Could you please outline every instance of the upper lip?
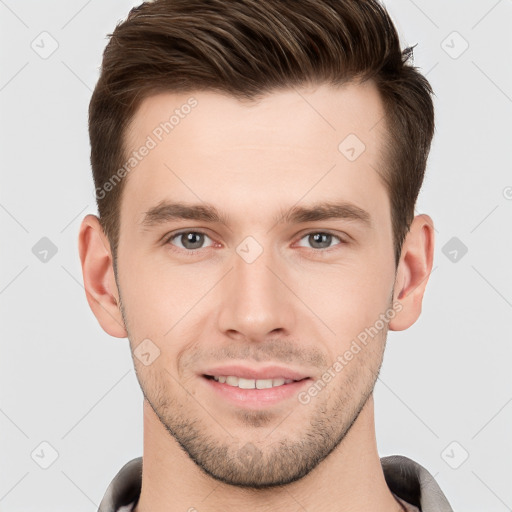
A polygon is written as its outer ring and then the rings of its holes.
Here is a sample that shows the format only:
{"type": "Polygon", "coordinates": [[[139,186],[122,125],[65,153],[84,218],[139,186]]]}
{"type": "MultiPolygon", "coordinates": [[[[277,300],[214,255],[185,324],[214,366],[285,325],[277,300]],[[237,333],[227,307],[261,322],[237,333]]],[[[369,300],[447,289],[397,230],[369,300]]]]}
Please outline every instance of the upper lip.
{"type": "Polygon", "coordinates": [[[237,365],[224,365],[211,368],[203,372],[204,375],[215,376],[235,376],[240,378],[260,380],[261,379],[276,379],[281,378],[295,380],[301,380],[309,377],[309,376],[299,371],[277,365],[267,366],[259,368],[252,368],[247,366],[237,365]]]}

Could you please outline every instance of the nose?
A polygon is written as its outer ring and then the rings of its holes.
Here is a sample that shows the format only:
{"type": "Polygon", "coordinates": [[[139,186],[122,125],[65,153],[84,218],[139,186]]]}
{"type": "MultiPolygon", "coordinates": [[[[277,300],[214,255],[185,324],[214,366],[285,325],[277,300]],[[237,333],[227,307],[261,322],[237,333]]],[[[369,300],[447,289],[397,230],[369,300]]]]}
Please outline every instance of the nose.
{"type": "Polygon", "coordinates": [[[293,330],[296,318],[294,313],[293,292],[289,289],[287,268],[274,258],[269,250],[264,250],[253,262],[248,262],[235,251],[233,255],[233,268],[222,282],[219,299],[220,309],[218,317],[218,326],[221,332],[235,339],[246,339],[250,341],[259,341],[277,334],[281,336],[290,334],[293,330]]]}

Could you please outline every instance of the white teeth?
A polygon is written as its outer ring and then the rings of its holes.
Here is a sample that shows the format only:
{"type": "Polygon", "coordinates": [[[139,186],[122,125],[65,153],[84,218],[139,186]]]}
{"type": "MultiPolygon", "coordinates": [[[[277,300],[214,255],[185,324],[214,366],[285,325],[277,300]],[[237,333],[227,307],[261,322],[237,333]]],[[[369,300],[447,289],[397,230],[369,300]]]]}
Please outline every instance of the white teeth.
{"type": "Polygon", "coordinates": [[[252,379],[239,378],[238,381],[238,387],[242,389],[254,389],[255,387],[255,381],[256,380],[252,379]]]}
{"type": "Polygon", "coordinates": [[[273,387],[273,383],[272,379],[260,379],[255,381],[255,385],[257,389],[264,389],[271,388],[273,387]]]}
{"type": "Polygon", "coordinates": [[[234,376],[227,376],[226,379],[226,384],[233,386],[238,386],[238,378],[234,376]]]}
{"type": "Polygon", "coordinates": [[[294,382],[294,380],[290,379],[279,378],[273,379],[251,379],[239,378],[235,376],[214,376],[213,378],[218,382],[227,384],[234,387],[238,387],[242,389],[265,389],[275,387],[294,382]]]}

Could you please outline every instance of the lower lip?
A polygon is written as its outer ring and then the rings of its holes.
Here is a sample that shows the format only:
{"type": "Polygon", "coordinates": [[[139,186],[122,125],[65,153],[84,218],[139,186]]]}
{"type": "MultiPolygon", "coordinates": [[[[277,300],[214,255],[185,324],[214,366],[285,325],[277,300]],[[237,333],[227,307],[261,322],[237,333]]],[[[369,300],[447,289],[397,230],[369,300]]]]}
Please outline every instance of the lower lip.
{"type": "Polygon", "coordinates": [[[309,378],[275,387],[263,389],[243,389],[233,386],[202,376],[202,379],[218,394],[238,406],[261,407],[272,405],[295,396],[301,388],[309,383],[311,379],[309,378]]]}

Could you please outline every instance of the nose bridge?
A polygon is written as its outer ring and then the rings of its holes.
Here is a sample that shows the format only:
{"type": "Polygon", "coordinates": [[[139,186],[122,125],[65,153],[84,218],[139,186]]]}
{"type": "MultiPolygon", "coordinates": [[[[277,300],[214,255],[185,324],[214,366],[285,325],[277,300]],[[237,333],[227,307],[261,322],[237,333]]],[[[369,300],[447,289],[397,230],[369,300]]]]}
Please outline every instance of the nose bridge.
{"type": "Polygon", "coordinates": [[[236,331],[241,335],[253,340],[261,339],[276,329],[281,329],[287,332],[291,331],[294,318],[292,311],[291,294],[282,281],[286,281],[286,276],[280,276],[279,268],[283,268],[276,259],[270,249],[264,248],[253,239],[249,237],[237,247],[233,257],[233,267],[229,275],[220,303],[222,308],[219,317],[219,328],[224,332],[231,332],[236,331]]]}

